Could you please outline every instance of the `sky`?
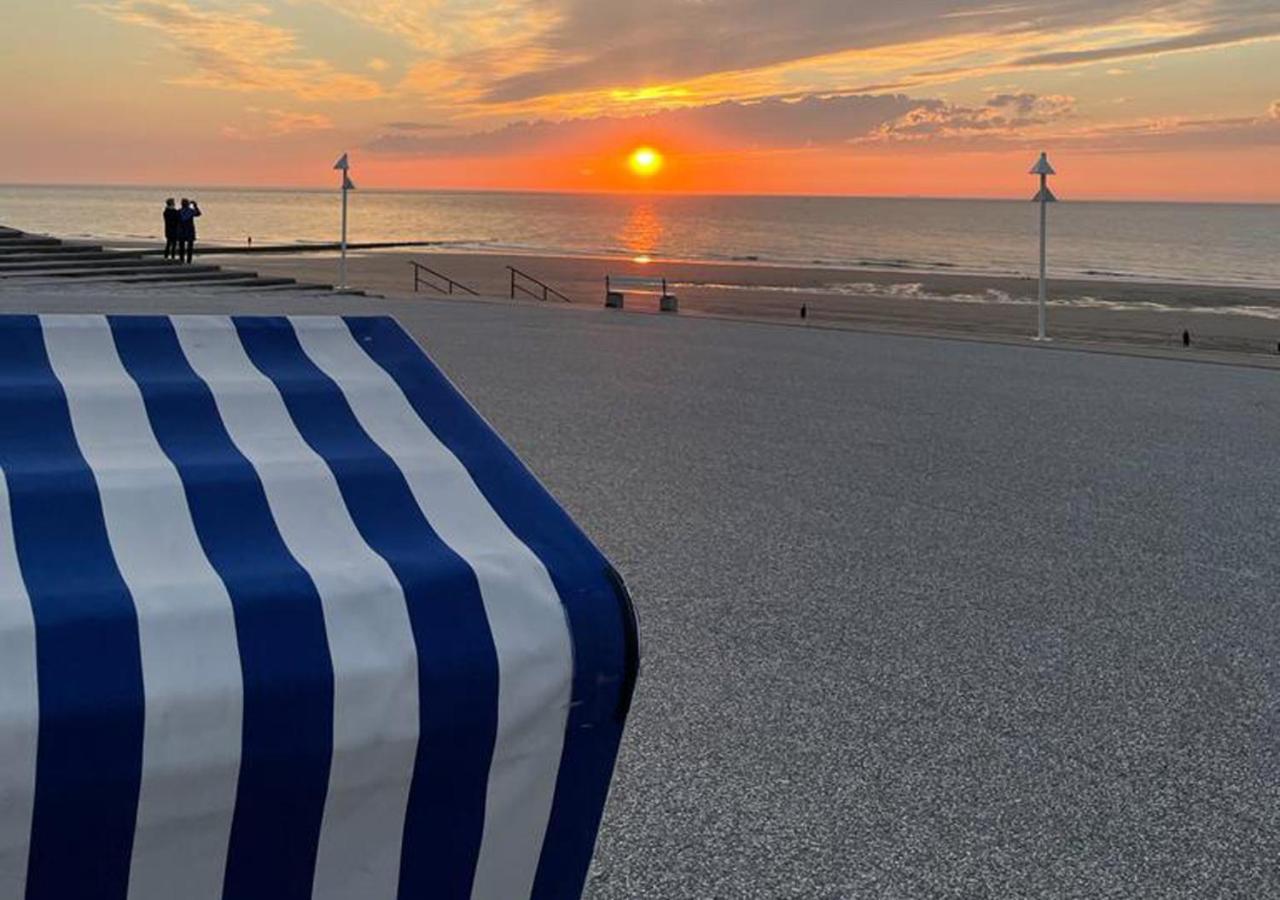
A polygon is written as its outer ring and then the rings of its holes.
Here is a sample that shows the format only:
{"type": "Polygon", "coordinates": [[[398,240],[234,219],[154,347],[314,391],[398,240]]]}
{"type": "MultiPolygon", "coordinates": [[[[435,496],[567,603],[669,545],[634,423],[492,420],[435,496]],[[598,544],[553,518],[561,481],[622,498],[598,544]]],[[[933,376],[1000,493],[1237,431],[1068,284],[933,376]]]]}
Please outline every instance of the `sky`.
{"type": "Polygon", "coordinates": [[[1280,3],[1275,0],[470,0],[5,0],[0,57],[0,182],[328,187],[334,158],[348,150],[361,188],[414,188],[1025,197],[1034,192],[1027,170],[1041,149],[1050,152],[1057,192],[1071,198],[1280,202],[1280,3]],[[659,151],[663,165],[637,174],[626,161],[640,145],[659,151]]]}

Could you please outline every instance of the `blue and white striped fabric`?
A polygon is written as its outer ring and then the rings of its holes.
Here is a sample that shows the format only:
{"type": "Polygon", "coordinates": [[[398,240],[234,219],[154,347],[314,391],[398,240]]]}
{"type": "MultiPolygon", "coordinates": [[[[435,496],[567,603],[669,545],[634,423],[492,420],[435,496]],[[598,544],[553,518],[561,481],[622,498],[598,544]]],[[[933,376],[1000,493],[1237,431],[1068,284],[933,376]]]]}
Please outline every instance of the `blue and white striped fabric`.
{"type": "Polygon", "coordinates": [[[331,898],[563,898],[581,894],[620,738],[636,666],[634,621],[624,589],[605,559],[396,323],[386,318],[0,316],[0,898],[160,900],[331,898]]]}

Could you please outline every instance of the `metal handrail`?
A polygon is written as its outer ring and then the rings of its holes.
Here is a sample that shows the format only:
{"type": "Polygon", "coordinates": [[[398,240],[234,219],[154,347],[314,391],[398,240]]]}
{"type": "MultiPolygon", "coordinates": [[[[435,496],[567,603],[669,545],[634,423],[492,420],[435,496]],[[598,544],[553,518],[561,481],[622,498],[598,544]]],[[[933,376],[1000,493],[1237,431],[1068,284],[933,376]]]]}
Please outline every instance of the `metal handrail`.
{"type": "Polygon", "coordinates": [[[574,302],[566,296],[540,280],[512,266],[505,266],[511,272],[510,287],[510,296],[514,300],[518,291],[545,302],[551,294],[564,302],[574,302]],[[517,276],[525,279],[541,288],[541,296],[517,282],[517,276]]]}
{"type": "Polygon", "coordinates": [[[414,267],[414,292],[418,293],[421,285],[425,285],[439,292],[453,295],[455,287],[460,289],[473,296],[479,296],[478,292],[459,282],[414,260],[409,260],[410,264],[414,267]],[[424,271],[446,283],[446,287],[442,287],[421,275],[424,271]]]}

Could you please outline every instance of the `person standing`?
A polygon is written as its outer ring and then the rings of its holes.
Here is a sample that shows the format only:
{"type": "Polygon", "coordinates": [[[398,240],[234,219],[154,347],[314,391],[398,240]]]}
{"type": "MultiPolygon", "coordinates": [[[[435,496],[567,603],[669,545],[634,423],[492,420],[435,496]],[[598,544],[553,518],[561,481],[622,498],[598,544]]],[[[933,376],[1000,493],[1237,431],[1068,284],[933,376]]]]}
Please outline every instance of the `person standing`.
{"type": "Polygon", "coordinates": [[[164,232],[166,242],[164,254],[164,259],[177,259],[179,254],[180,216],[173,197],[165,200],[165,207],[163,212],[164,232]]]}
{"type": "Polygon", "coordinates": [[[183,197],[179,213],[180,223],[179,242],[179,260],[191,264],[193,257],[193,253],[196,236],[195,218],[202,215],[197,202],[183,197]]]}

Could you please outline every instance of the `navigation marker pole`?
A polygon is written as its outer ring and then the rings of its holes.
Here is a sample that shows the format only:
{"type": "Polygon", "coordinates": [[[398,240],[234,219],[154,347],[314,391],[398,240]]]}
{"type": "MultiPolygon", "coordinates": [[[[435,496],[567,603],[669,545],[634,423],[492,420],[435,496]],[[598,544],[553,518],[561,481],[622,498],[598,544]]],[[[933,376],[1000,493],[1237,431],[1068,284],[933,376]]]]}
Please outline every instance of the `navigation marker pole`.
{"type": "Polygon", "coordinates": [[[1038,160],[1029,172],[1039,176],[1039,190],[1033,200],[1039,202],[1040,231],[1039,236],[1039,279],[1038,302],[1038,332],[1035,340],[1040,341],[1050,340],[1046,335],[1046,301],[1047,297],[1046,274],[1046,205],[1057,200],[1047,185],[1047,177],[1056,173],[1047,158],[1047,154],[1042,152],[1038,160]]]}
{"type": "Polygon", "coordinates": [[[348,192],[356,188],[348,174],[350,166],[347,153],[344,153],[334,165],[334,170],[342,171],[342,187],[341,254],[339,288],[347,289],[347,232],[348,210],[348,192]]]}

